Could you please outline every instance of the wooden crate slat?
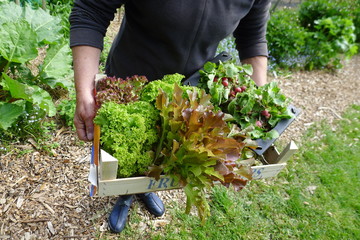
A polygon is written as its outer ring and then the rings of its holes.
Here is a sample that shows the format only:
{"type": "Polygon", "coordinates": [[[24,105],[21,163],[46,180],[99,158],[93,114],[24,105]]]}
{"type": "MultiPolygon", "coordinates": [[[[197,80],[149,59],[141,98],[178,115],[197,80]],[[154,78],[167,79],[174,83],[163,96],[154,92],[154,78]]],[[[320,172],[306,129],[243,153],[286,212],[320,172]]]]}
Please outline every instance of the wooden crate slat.
{"type": "Polygon", "coordinates": [[[253,180],[260,179],[262,179],[276,176],[286,165],[286,163],[281,163],[283,164],[272,164],[268,165],[256,166],[252,167],[253,173],[252,178],[253,176],[253,180]]]}
{"type": "Polygon", "coordinates": [[[162,175],[157,182],[154,178],[146,177],[138,177],[126,178],[111,180],[103,181],[99,181],[98,192],[98,196],[119,195],[123,195],[139,193],[151,192],[155,191],[175,189],[180,188],[178,184],[171,178],[167,176],[162,175]]]}
{"type": "MultiPolygon", "coordinates": [[[[181,187],[171,178],[163,174],[157,182],[154,178],[146,177],[136,177],[108,180],[99,181],[98,192],[98,196],[121,195],[134,194],[138,193],[151,192],[164,190],[177,189],[181,187]]],[[[253,179],[260,179],[272,177],[276,176],[286,165],[286,163],[281,164],[276,164],[270,165],[256,166],[252,167],[253,173],[253,179]]]]}

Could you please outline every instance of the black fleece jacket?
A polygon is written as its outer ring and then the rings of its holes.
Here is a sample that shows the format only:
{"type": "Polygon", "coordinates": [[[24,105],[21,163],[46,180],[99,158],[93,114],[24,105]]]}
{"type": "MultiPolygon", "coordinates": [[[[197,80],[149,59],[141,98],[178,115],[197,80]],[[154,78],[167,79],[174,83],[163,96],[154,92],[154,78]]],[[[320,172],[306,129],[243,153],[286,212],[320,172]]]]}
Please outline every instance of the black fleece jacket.
{"type": "Polygon", "coordinates": [[[238,51],[241,59],[257,56],[267,56],[266,28],[271,0],[76,0],[70,18],[71,27],[70,36],[70,46],[87,45],[103,49],[103,38],[117,8],[124,4],[126,20],[122,25],[118,35],[114,41],[107,60],[106,73],[112,76],[123,77],[135,75],[144,75],[150,80],[158,79],[166,74],[179,73],[189,76],[203,66],[205,62],[213,58],[219,42],[226,37],[232,34],[235,38],[238,51]]]}

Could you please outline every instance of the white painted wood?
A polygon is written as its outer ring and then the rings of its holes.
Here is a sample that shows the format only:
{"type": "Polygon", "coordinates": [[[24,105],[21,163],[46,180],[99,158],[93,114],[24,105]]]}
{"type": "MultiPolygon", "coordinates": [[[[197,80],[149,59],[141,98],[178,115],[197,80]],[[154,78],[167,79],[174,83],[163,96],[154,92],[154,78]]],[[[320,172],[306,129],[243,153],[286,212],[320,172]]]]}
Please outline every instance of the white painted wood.
{"type": "Polygon", "coordinates": [[[251,167],[253,171],[252,180],[254,180],[268,178],[276,176],[286,165],[286,163],[281,163],[283,164],[272,164],[259,166],[255,166],[251,167]]]}
{"type": "Polygon", "coordinates": [[[290,158],[298,149],[298,148],[294,141],[291,141],[287,146],[280,154],[279,158],[277,159],[277,163],[283,163],[287,162],[290,158]]]}
{"type": "Polygon", "coordinates": [[[100,151],[100,174],[99,179],[102,180],[112,180],[116,179],[117,175],[118,165],[118,160],[111,155],[106,152],[107,151],[101,150],[100,151]]]}
{"type": "Polygon", "coordinates": [[[130,194],[150,192],[180,188],[178,184],[171,178],[166,176],[161,176],[157,182],[154,178],[146,177],[138,177],[126,178],[104,181],[99,181],[98,192],[98,196],[121,195],[125,195],[130,194]]]}

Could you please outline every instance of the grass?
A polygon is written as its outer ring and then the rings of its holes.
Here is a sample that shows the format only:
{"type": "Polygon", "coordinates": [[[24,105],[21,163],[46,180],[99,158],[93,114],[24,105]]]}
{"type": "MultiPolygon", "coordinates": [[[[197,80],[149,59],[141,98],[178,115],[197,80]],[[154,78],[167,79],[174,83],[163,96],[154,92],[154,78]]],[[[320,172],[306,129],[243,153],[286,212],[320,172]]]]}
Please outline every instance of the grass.
{"type": "Polygon", "coordinates": [[[321,123],[309,130],[302,140],[300,150],[289,162],[287,167],[274,179],[258,181],[253,181],[243,190],[237,193],[220,186],[215,187],[210,195],[211,216],[203,226],[197,216],[184,214],[183,205],[168,210],[172,216],[172,221],[163,228],[145,233],[129,227],[119,235],[119,239],[138,239],[141,235],[143,239],[228,239],[337,239],[360,239],[360,147],[359,143],[360,129],[360,106],[352,106],[343,117],[342,121],[333,126],[321,123]]]}

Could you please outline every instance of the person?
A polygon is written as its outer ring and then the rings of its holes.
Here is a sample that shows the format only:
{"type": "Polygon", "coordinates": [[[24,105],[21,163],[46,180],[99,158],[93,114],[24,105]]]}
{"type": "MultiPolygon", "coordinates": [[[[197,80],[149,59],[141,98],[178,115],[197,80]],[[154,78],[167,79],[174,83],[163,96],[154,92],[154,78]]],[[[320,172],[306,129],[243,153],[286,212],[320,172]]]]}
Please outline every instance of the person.
{"type": "MultiPolygon", "coordinates": [[[[268,54],[267,49],[266,30],[271,0],[142,0],[100,0],[76,0],[69,18],[71,26],[70,31],[70,45],[72,49],[75,85],[76,91],[76,110],[74,121],[79,139],[89,141],[93,140],[93,120],[95,116],[95,102],[93,93],[94,85],[94,77],[98,72],[100,55],[103,48],[103,40],[108,27],[118,8],[124,5],[125,15],[118,33],[114,40],[106,62],[105,73],[109,76],[124,77],[136,75],[144,75],[150,80],[160,79],[167,74],[179,73],[188,77],[201,68],[206,62],[214,57],[219,43],[223,39],[233,34],[241,62],[253,65],[253,79],[258,86],[266,83],[267,60],[268,54]]],[[[109,217],[109,228],[115,232],[121,232],[125,226],[130,206],[134,196],[129,195],[119,197],[109,217]]],[[[156,216],[164,215],[165,208],[160,198],[154,193],[136,195],[142,200],[149,211],[156,216]]]]}

